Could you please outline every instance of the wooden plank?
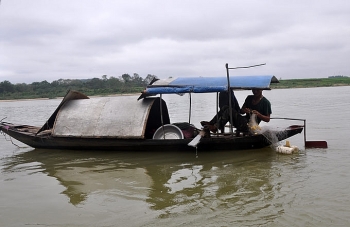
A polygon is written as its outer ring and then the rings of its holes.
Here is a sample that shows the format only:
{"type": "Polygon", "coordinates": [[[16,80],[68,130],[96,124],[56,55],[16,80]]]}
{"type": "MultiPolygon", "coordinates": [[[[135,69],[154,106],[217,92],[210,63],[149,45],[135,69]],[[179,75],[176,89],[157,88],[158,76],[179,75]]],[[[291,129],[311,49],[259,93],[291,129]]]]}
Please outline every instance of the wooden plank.
{"type": "Polygon", "coordinates": [[[328,145],[326,141],[305,141],[305,148],[328,148],[328,145]]]}

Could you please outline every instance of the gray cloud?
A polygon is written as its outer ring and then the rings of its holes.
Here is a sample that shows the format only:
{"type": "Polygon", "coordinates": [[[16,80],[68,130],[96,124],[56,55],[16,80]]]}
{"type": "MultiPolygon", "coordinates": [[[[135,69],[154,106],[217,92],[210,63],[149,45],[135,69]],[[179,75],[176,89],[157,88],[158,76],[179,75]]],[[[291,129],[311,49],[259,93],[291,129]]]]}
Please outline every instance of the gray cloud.
{"type": "Polygon", "coordinates": [[[269,0],[265,1],[251,0],[245,1],[219,0],[214,2],[204,1],[116,1],[108,0],[96,1],[86,0],[82,1],[54,0],[2,0],[0,7],[0,81],[8,80],[14,83],[20,82],[51,81],[59,79],[100,77],[104,75],[119,77],[124,73],[137,73],[144,77],[149,73],[165,79],[170,76],[225,76],[225,62],[235,67],[263,63],[268,63],[264,67],[234,71],[232,75],[272,74],[280,78],[302,78],[327,77],[336,74],[350,75],[350,70],[347,63],[350,56],[350,45],[348,39],[350,32],[349,18],[350,2],[346,0],[327,1],[323,0],[297,1],[285,1],[269,0]]]}

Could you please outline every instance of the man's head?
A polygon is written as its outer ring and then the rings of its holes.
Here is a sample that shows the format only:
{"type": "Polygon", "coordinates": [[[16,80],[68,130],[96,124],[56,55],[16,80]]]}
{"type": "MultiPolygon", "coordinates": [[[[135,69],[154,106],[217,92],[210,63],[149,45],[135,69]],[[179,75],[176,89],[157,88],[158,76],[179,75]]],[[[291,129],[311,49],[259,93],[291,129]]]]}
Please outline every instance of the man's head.
{"type": "Polygon", "coordinates": [[[252,89],[252,93],[255,94],[253,95],[258,97],[262,95],[262,91],[264,90],[261,89],[252,89]]]}

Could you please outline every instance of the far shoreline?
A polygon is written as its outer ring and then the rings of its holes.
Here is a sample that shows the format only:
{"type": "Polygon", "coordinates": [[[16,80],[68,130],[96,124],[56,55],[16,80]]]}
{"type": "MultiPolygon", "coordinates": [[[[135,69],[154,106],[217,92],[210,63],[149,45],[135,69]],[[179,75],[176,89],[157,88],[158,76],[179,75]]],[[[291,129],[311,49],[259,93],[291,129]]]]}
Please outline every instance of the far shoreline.
{"type": "MultiPolygon", "coordinates": [[[[350,85],[346,84],[332,84],[334,85],[326,86],[303,86],[289,87],[285,87],[283,86],[279,87],[271,86],[271,90],[284,89],[290,89],[309,88],[314,88],[333,87],[341,87],[350,86],[350,85]]],[[[58,99],[62,99],[65,97],[57,97],[53,98],[32,98],[14,99],[0,99],[0,102],[6,102],[25,101],[31,101],[38,100],[36,101],[45,100],[58,99]]],[[[139,93],[125,93],[117,94],[99,95],[94,95],[88,96],[89,98],[104,97],[108,97],[127,96],[136,96],[141,94],[141,92],[137,92],[139,93]]]]}
{"type": "MultiPolygon", "coordinates": [[[[24,101],[33,101],[38,100],[36,101],[45,100],[49,100],[62,99],[65,97],[57,97],[53,98],[32,98],[14,99],[0,99],[0,102],[7,102],[24,101]]],[[[89,98],[102,97],[109,97],[126,96],[135,96],[140,95],[141,91],[140,93],[128,93],[118,94],[100,95],[96,95],[88,96],[89,98]]]]}
{"type": "MultiPolygon", "coordinates": [[[[45,89],[41,88],[36,90],[34,89],[30,92],[25,93],[19,92],[6,92],[5,93],[6,89],[0,87],[0,102],[26,101],[33,100],[61,99],[60,95],[61,96],[65,96],[66,92],[63,92],[67,89],[70,90],[83,91],[81,92],[90,97],[126,96],[131,95],[140,95],[141,91],[146,87],[144,85],[140,86],[134,86],[131,84],[122,88],[118,87],[118,89],[110,86],[107,88],[103,88],[103,86],[97,86],[91,87],[87,86],[76,86],[70,87],[69,83],[63,87],[59,87],[51,88],[46,86],[45,89]],[[113,93],[116,92],[121,92],[123,91],[126,93],[113,93]],[[59,95],[56,98],[55,95],[59,95]]],[[[285,80],[281,78],[279,79],[279,83],[271,83],[269,87],[273,90],[278,89],[289,89],[308,88],[331,87],[350,86],[350,77],[341,75],[336,76],[325,78],[318,78],[296,79],[289,79],[285,80]]]]}

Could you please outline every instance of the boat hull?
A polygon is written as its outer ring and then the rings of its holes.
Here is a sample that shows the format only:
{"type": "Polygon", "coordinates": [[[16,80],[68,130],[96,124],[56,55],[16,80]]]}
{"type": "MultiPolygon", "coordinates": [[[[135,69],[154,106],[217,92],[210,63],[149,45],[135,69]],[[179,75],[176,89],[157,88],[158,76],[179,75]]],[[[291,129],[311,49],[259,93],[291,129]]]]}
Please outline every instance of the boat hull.
{"type": "MultiPolygon", "coordinates": [[[[111,137],[72,137],[74,136],[62,137],[42,134],[40,135],[35,133],[40,129],[38,127],[23,125],[16,125],[9,123],[2,122],[0,125],[0,130],[4,133],[21,142],[33,148],[76,150],[101,150],[124,151],[160,151],[164,152],[171,151],[194,151],[196,148],[187,145],[193,139],[130,139],[111,137]]],[[[227,150],[233,150],[256,149],[262,148],[271,145],[271,141],[262,134],[256,134],[258,135],[246,136],[233,136],[229,135],[223,136],[219,136],[213,135],[208,138],[202,138],[198,144],[196,150],[204,151],[227,150]]],[[[303,128],[302,126],[294,126],[283,130],[274,132],[278,141],[283,140],[302,132],[303,128]]]]}

